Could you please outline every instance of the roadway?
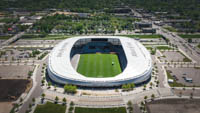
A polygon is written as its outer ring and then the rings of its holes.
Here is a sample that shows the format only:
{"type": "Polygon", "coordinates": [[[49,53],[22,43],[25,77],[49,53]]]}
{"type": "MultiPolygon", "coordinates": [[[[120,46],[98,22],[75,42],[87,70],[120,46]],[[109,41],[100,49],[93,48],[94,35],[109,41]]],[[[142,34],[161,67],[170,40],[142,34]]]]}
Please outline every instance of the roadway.
{"type": "Polygon", "coordinates": [[[33,86],[27,96],[23,103],[22,107],[20,108],[19,113],[26,113],[26,110],[30,109],[29,108],[29,104],[32,104],[32,98],[39,98],[43,92],[43,88],[42,90],[41,85],[42,75],[41,77],[42,71],[41,73],[43,64],[47,62],[48,58],[47,55],[41,62],[37,62],[36,66],[37,66],[34,72],[32,77],[33,81],[33,86]]]}

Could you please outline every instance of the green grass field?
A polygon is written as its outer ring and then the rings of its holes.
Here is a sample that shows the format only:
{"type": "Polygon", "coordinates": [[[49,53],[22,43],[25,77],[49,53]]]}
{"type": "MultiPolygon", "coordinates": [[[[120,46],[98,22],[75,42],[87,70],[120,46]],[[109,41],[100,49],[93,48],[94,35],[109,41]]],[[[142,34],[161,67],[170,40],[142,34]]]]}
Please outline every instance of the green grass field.
{"type": "Polygon", "coordinates": [[[164,27],[165,29],[171,32],[177,32],[177,31],[174,27],[168,26],[169,27],[164,27]]]}
{"type": "Polygon", "coordinates": [[[153,38],[151,39],[156,38],[162,38],[162,35],[120,35],[118,36],[123,36],[131,38],[141,38],[146,39],[151,38],[149,39],[153,38]]]}
{"type": "Polygon", "coordinates": [[[120,64],[118,58],[119,57],[115,54],[102,54],[98,53],[96,54],[81,54],[77,70],[80,74],[85,75],[87,77],[101,78],[108,77],[112,77],[120,73],[121,73],[121,69],[120,64]],[[114,65],[112,65],[112,62],[114,62],[114,65]]]}
{"type": "Polygon", "coordinates": [[[37,105],[36,109],[35,109],[34,113],[65,113],[66,107],[66,106],[61,105],[52,103],[50,102],[45,103],[47,104],[41,105],[37,105]]]}
{"type": "Polygon", "coordinates": [[[75,113],[126,113],[126,108],[125,107],[113,108],[86,108],[76,107],[75,109],[75,113]]]}
{"type": "Polygon", "coordinates": [[[200,38],[200,34],[180,34],[179,36],[183,38],[200,38]]]}
{"type": "Polygon", "coordinates": [[[156,48],[160,50],[171,50],[172,48],[168,46],[157,46],[156,48]]]}
{"type": "Polygon", "coordinates": [[[196,47],[200,48],[200,44],[196,47]]]}
{"type": "Polygon", "coordinates": [[[26,34],[22,36],[21,39],[30,40],[63,40],[69,38],[74,36],[72,35],[46,35],[45,37],[41,37],[37,35],[27,34],[26,34]]]}

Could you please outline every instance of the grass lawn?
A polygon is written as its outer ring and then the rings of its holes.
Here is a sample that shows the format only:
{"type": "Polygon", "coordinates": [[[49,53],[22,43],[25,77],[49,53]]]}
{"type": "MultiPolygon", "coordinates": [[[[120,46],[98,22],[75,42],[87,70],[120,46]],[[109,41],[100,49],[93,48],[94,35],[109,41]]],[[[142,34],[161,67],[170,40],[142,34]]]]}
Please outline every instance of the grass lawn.
{"type": "Polygon", "coordinates": [[[120,73],[121,73],[121,69],[120,64],[118,58],[119,57],[115,54],[102,54],[98,53],[96,54],[81,54],[77,70],[79,73],[88,77],[94,77],[99,78],[108,77],[112,77],[120,73]],[[112,65],[112,62],[114,62],[114,65],[112,65]]]}
{"type": "Polygon", "coordinates": [[[162,35],[119,35],[122,36],[133,38],[162,38],[162,35]]]}
{"type": "Polygon", "coordinates": [[[37,36],[37,35],[26,34],[22,36],[21,39],[30,40],[61,40],[66,39],[71,37],[73,36],[65,35],[48,35],[44,37],[37,36]]]}
{"type": "Polygon", "coordinates": [[[147,51],[148,50],[154,49],[151,47],[146,47],[147,51]]]}
{"type": "Polygon", "coordinates": [[[13,36],[0,36],[1,41],[2,40],[6,40],[12,37],[13,36]]]}
{"type": "Polygon", "coordinates": [[[111,108],[86,108],[76,107],[75,109],[75,113],[126,113],[126,111],[125,107],[111,108]]]}
{"type": "Polygon", "coordinates": [[[189,34],[191,35],[187,34],[179,34],[180,37],[185,38],[200,38],[200,34],[189,34]]]}
{"type": "Polygon", "coordinates": [[[200,43],[197,47],[200,49],[200,43]]]}
{"type": "Polygon", "coordinates": [[[67,107],[62,105],[51,103],[52,102],[48,102],[44,105],[37,105],[36,109],[35,109],[34,113],[65,113],[66,108],[67,107]]]}
{"type": "Polygon", "coordinates": [[[177,32],[177,30],[173,27],[164,27],[165,29],[171,32],[177,32]]]}
{"type": "Polygon", "coordinates": [[[156,48],[160,50],[171,50],[172,48],[168,46],[157,46],[156,48]]]}

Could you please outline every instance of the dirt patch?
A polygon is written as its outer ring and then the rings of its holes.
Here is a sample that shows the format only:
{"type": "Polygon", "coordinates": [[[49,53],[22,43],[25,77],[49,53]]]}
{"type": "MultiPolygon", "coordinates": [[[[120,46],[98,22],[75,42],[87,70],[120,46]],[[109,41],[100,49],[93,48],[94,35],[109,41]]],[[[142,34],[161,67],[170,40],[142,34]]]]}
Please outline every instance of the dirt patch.
{"type": "Polygon", "coordinates": [[[200,109],[199,107],[200,105],[200,99],[166,99],[164,100],[159,100],[151,102],[146,105],[147,107],[148,113],[199,113],[200,109]]]}
{"type": "Polygon", "coordinates": [[[19,65],[21,66],[0,66],[0,71],[1,69],[0,74],[0,78],[5,79],[26,79],[28,77],[28,73],[29,71],[33,71],[34,67],[35,66],[23,66],[19,65]]]}
{"type": "Polygon", "coordinates": [[[13,107],[11,102],[0,102],[0,113],[9,113],[11,111],[12,107],[13,107]]]}
{"type": "Polygon", "coordinates": [[[0,101],[2,102],[9,101],[13,101],[17,100],[20,95],[26,90],[28,85],[30,82],[29,80],[21,79],[0,79],[0,101]]]}

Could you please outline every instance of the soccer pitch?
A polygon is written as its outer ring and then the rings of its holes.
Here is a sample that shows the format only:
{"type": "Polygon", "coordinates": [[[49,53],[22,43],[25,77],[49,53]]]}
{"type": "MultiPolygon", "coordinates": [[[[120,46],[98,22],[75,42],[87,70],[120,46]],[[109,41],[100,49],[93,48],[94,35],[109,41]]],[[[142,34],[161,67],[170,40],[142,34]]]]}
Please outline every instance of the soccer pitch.
{"type": "Polygon", "coordinates": [[[99,53],[95,54],[81,54],[78,66],[77,71],[78,72],[83,75],[87,77],[102,78],[108,77],[112,77],[120,73],[121,73],[121,69],[120,64],[118,58],[119,57],[115,54],[102,54],[99,53]]]}

